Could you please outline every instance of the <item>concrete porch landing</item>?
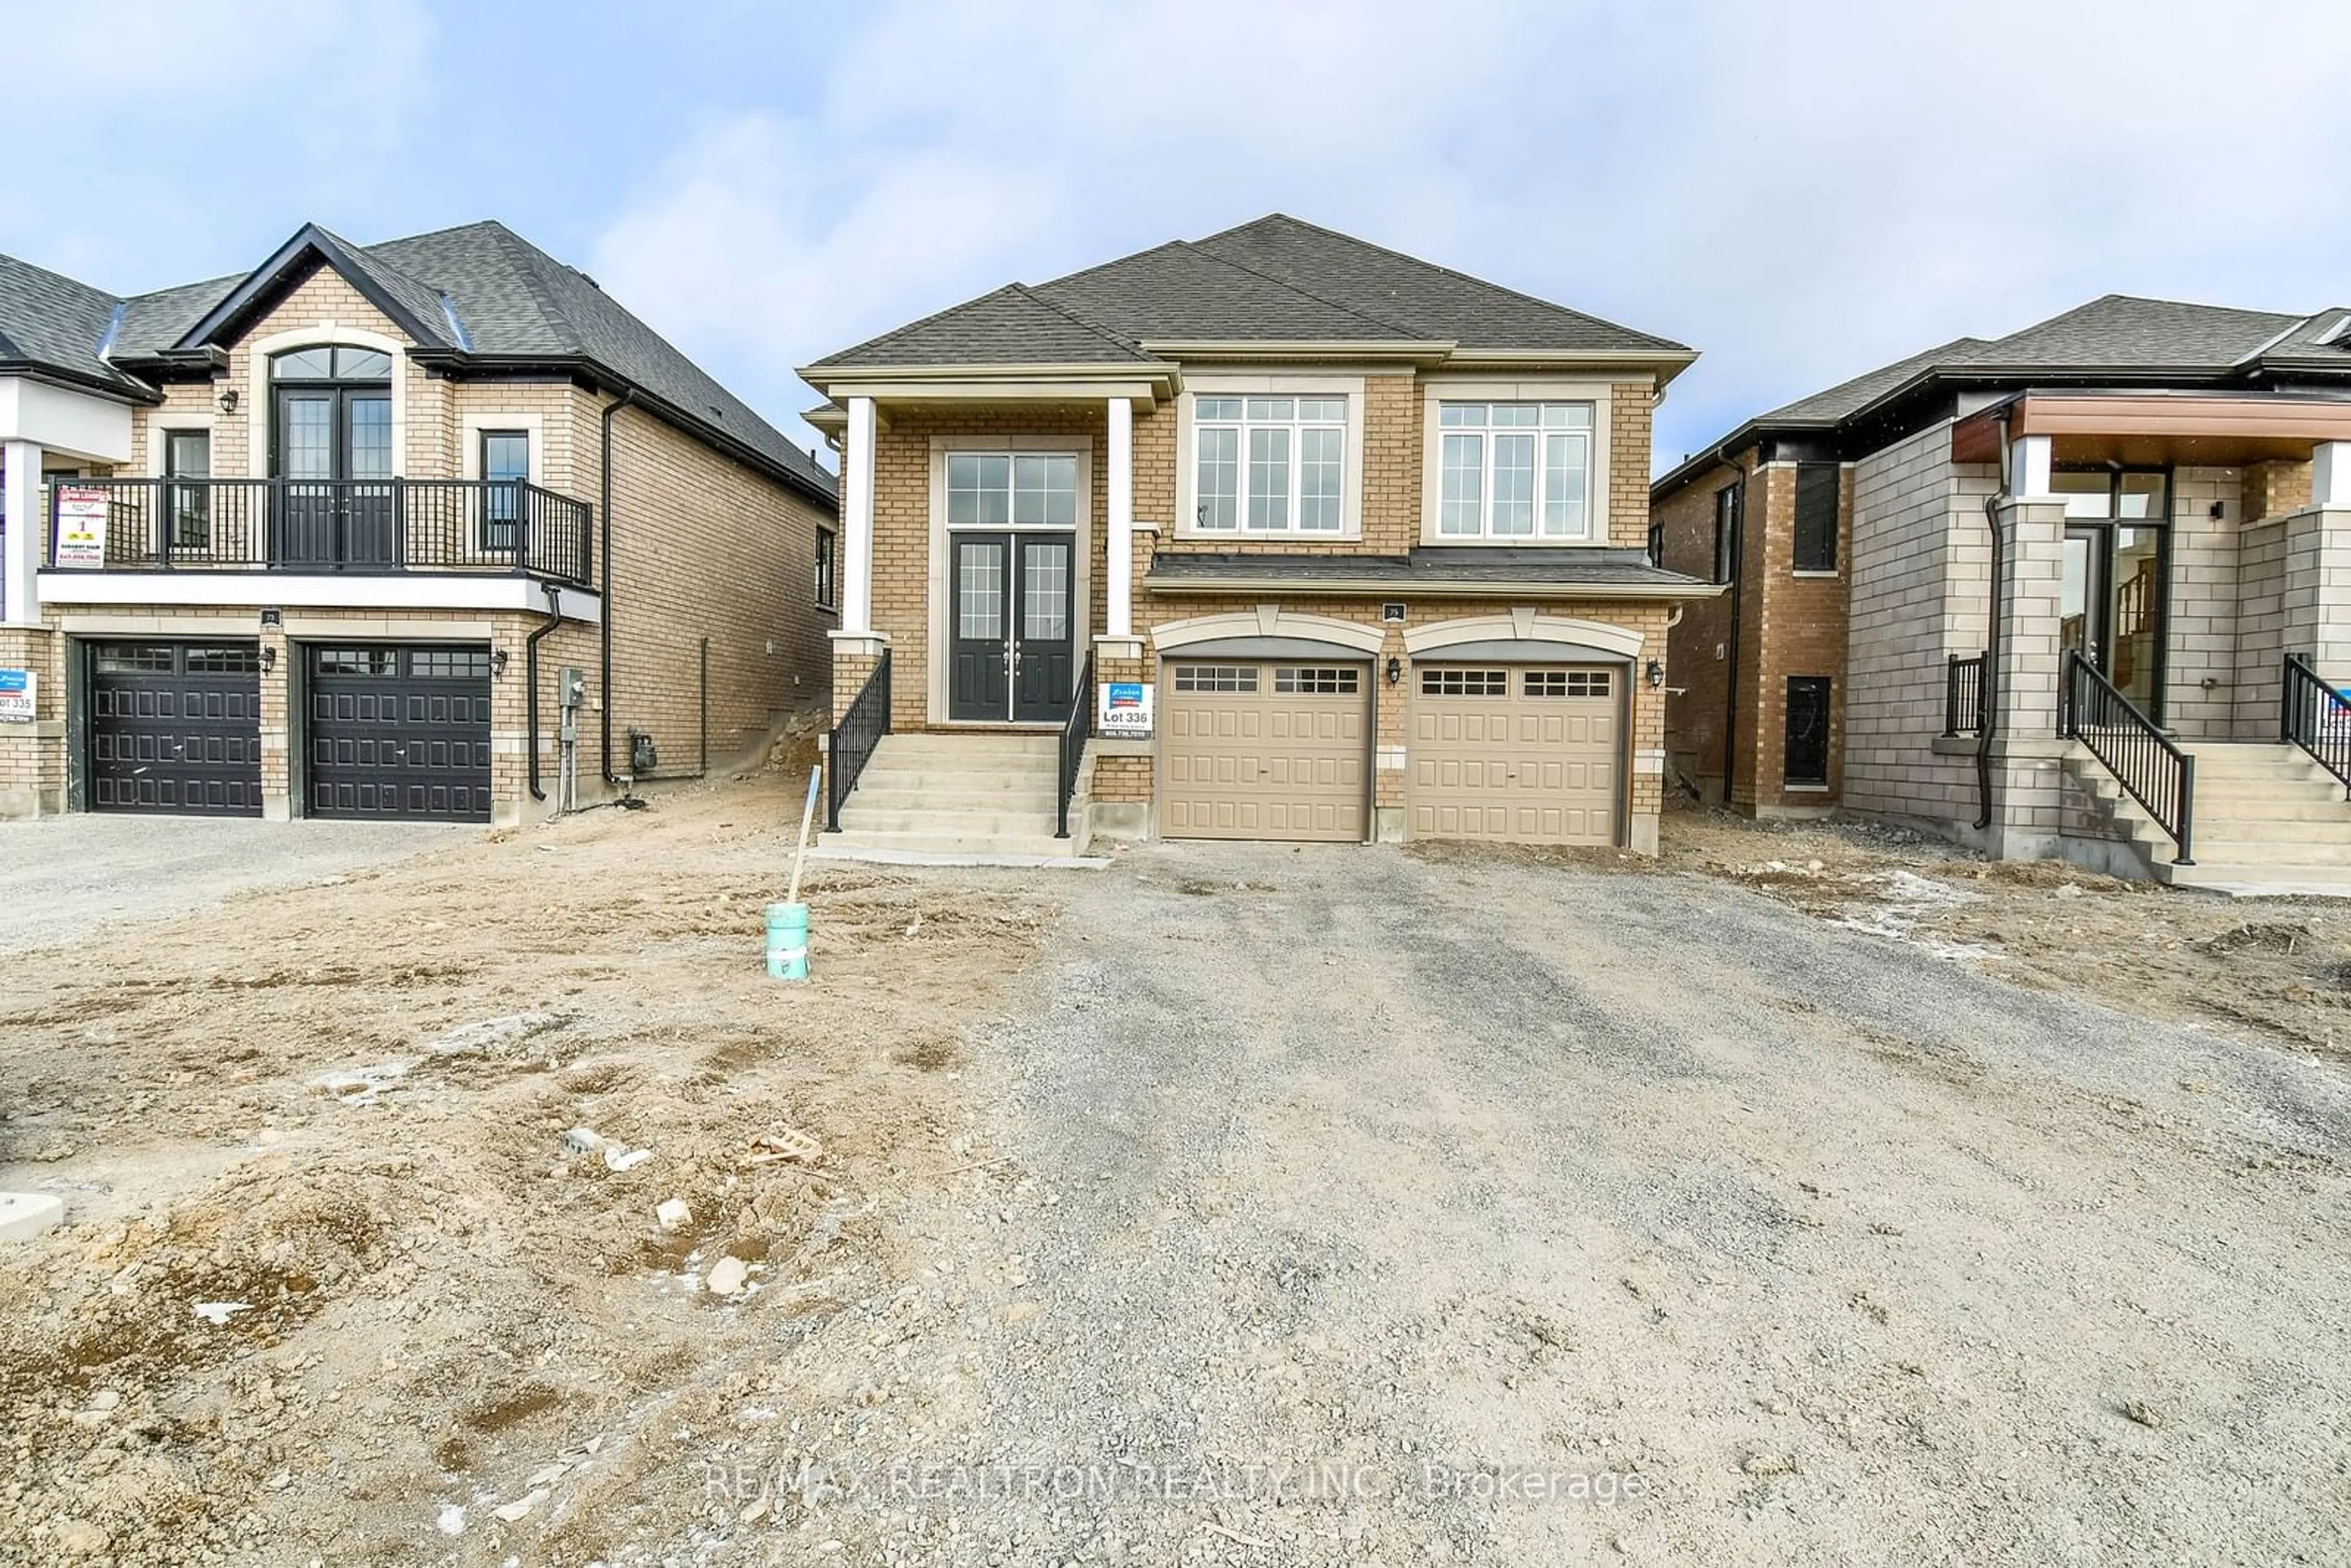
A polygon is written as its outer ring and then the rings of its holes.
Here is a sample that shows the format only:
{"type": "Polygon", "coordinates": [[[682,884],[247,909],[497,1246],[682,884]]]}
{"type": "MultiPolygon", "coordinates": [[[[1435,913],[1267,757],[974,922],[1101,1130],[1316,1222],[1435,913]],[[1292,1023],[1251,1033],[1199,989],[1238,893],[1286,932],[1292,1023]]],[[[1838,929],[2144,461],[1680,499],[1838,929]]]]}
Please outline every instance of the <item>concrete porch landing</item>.
{"type": "Polygon", "coordinates": [[[2183,746],[2197,763],[2191,841],[2195,865],[2175,866],[2173,841],[2083,747],[2074,747],[2064,765],[2085,789],[2103,802],[2157,881],[2237,896],[2322,896],[2351,898],[2351,807],[2343,786],[2297,747],[2283,743],[2199,743],[2183,746]]]}
{"type": "Polygon", "coordinates": [[[1072,838],[1056,838],[1059,743],[1056,735],[923,732],[883,737],[841,812],[841,831],[820,835],[814,852],[829,859],[870,859],[889,863],[1041,866],[1084,865],[1086,846],[1080,839],[1081,813],[1072,812],[1072,838]]]}

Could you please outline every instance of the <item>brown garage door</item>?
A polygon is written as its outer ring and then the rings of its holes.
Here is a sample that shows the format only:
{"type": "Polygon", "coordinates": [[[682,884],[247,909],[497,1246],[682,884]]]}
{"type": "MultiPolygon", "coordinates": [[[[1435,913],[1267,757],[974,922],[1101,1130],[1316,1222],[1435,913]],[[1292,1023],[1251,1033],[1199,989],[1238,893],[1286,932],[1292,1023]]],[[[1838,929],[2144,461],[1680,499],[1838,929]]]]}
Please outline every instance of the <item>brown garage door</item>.
{"type": "Polygon", "coordinates": [[[1165,681],[1161,750],[1161,831],[1168,837],[1360,841],[1364,839],[1369,674],[1367,666],[1257,662],[1171,663],[1165,681]]]}
{"type": "Polygon", "coordinates": [[[1416,668],[1410,729],[1410,806],[1413,835],[1417,838],[1471,839],[1525,843],[1614,844],[1623,776],[1622,671],[1609,666],[1423,665],[1416,668]]]}

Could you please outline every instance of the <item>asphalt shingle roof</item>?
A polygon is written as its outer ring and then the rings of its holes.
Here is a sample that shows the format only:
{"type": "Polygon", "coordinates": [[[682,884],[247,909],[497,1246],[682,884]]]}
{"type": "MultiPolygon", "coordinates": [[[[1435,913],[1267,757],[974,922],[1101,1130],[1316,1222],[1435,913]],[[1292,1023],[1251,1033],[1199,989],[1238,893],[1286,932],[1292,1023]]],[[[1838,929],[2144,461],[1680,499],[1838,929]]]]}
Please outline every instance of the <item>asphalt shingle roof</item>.
{"type": "Polygon", "coordinates": [[[1090,357],[1064,352],[1069,332],[1008,303],[1016,295],[1053,305],[1110,342],[1130,348],[1132,361],[1151,361],[1139,346],[1148,341],[1386,342],[1457,343],[1468,350],[1688,354],[1681,346],[1278,214],[1196,242],[1175,241],[1025,289],[1017,284],[822,358],[815,366],[987,365],[1087,362],[1090,357]]]}
{"type": "Polygon", "coordinates": [[[1208,552],[1176,550],[1156,552],[1145,575],[1146,581],[1213,584],[1278,580],[1307,586],[1400,590],[1432,582],[1489,583],[1499,586],[1550,584],[1628,588],[1688,587],[1694,579],[1651,565],[1642,550],[1603,549],[1560,549],[1441,546],[1411,548],[1403,557],[1208,552]]]}
{"type": "Polygon", "coordinates": [[[80,376],[110,380],[121,379],[98,353],[119,301],[113,297],[75,280],[12,257],[0,256],[0,362],[20,362],[51,366],[80,376]]]}
{"type": "Polygon", "coordinates": [[[918,366],[1011,363],[1056,364],[1133,363],[1149,359],[1134,341],[1082,319],[1016,283],[894,329],[832,356],[827,363],[918,366]]]}
{"type": "Polygon", "coordinates": [[[1677,467],[1653,486],[1656,494],[1668,492],[1711,465],[1707,455],[1773,427],[1836,427],[1912,383],[1941,380],[1981,385],[2031,385],[2038,378],[2075,382],[2106,376],[2135,385],[2174,376],[2185,386],[2231,385],[2272,372],[2351,376],[2351,342],[2344,335],[2351,311],[2337,308],[2307,317],[2109,294],[1999,339],[1960,338],[1758,415],[1677,467]]]}
{"type": "MultiPolygon", "coordinates": [[[[496,222],[485,222],[361,247],[317,230],[329,258],[413,318],[425,347],[489,356],[589,361],[716,429],[827,497],[834,493],[834,479],[820,464],[590,280],[496,222]],[[443,295],[455,314],[459,330],[452,330],[443,295]]],[[[149,360],[175,345],[246,282],[246,276],[217,278],[123,299],[0,256],[0,334],[36,363],[141,387],[120,365],[149,360]],[[106,325],[118,303],[123,313],[110,361],[97,357],[106,325]]]]}

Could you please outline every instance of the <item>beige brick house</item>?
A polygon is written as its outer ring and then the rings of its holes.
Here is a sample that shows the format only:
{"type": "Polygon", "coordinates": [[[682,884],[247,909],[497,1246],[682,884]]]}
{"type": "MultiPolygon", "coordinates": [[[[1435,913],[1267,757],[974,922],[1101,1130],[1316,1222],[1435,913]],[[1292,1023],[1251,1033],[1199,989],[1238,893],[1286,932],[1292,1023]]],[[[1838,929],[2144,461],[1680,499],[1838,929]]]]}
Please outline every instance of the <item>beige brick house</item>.
{"type": "Polygon", "coordinates": [[[1690,350],[1279,214],[1197,241],[1171,243],[1040,286],[1013,285],[825,358],[801,372],[829,401],[810,416],[843,450],[843,606],[834,660],[835,757],[844,842],[876,851],[1052,852],[1113,835],[1340,841],[1459,838],[1656,847],[1662,757],[1666,628],[1677,605],[1717,590],[1646,560],[1651,416],[1667,383],[1696,358],[1690,350]]]}
{"type": "Polygon", "coordinates": [[[640,779],[684,777],[760,742],[781,716],[827,701],[837,507],[831,476],[582,275],[492,222],[362,247],[308,226],[250,273],[127,298],[0,256],[0,815],[89,810],[513,821],[557,808],[560,777],[585,800],[640,779]]]}
{"type": "Polygon", "coordinates": [[[2334,695],[2351,665],[2351,310],[2294,316],[2110,296],[2000,340],[1960,339],[1751,420],[1665,476],[1653,489],[1658,560],[1725,587],[1675,627],[1666,742],[1671,773],[1707,797],[1762,816],[1844,810],[1929,825],[2006,858],[2063,856],[2114,872],[2230,885],[2330,884],[2351,877],[2351,714],[2334,695]]]}

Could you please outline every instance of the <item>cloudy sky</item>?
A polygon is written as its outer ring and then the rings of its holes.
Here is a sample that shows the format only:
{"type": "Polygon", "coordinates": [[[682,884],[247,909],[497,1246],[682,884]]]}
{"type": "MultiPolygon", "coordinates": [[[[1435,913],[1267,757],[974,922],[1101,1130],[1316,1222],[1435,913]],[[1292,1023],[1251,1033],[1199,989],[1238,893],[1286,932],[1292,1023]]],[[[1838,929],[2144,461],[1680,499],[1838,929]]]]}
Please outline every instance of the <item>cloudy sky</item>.
{"type": "Polygon", "coordinates": [[[0,249],[122,293],[249,268],[307,219],[363,243],[495,215],[588,272],[784,427],[814,399],[789,367],[1010,279],[1033,280],[1280,209],[1700,348],[1706,357],[1676,385],[1660,419],[1661,466],[1760,409],[1959,334],[1997,335],[2108,290],[2298,311],[2351,303],[2349,7],[2335,0],[2250,0],[2220,10],[2167,0],[1971,0],[1971,4],[1426,4],[1424,0],[1020,4],[464,5],[421,0],[0,4],[11,81],[11,155],[0,169],[0,249]]]}

